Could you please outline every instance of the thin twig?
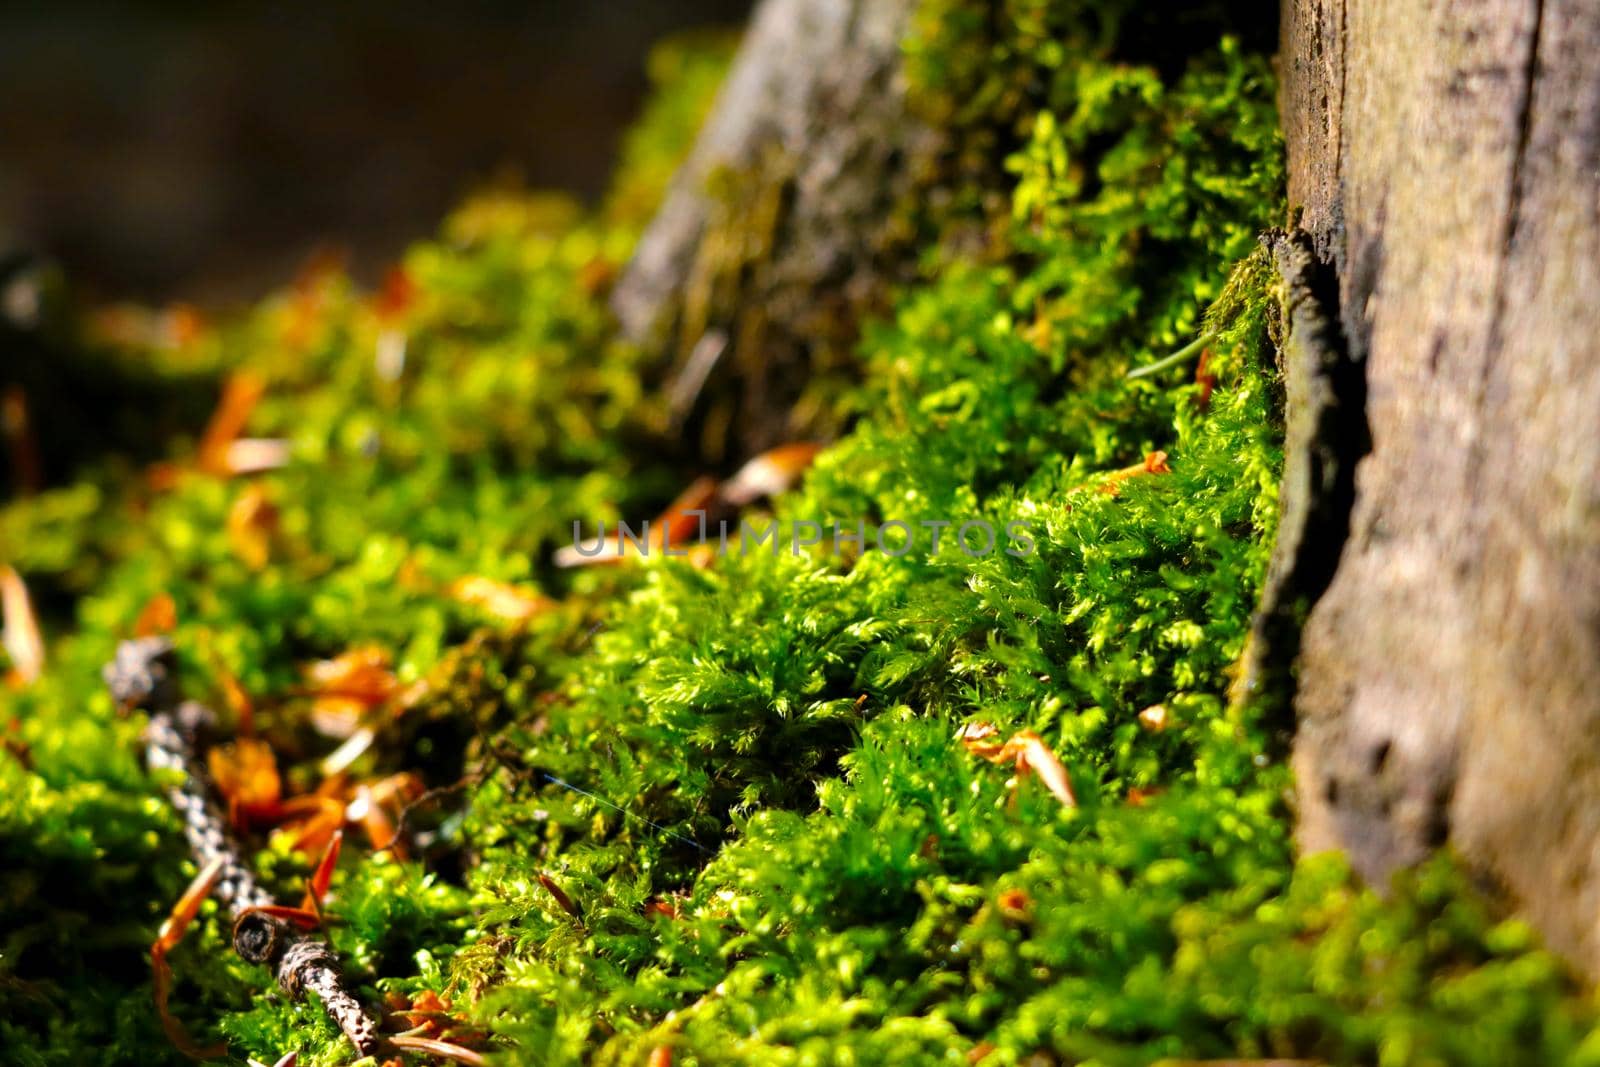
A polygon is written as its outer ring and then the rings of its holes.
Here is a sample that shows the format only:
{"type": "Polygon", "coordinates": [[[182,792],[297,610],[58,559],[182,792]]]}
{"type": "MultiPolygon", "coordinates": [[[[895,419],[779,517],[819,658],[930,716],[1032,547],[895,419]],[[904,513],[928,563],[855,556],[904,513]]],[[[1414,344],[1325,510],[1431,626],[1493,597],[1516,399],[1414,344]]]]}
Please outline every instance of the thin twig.
{"type": "Polygon", "coordinates": [[[211,794],[209,778],[199,754],[199,729],[214,716],[202,704],[179,699],[172,643],[164,638],[150,637],[124,641],[103,674],[120,706],[143,708],[151,715],[146,733],[146,757],[151,769],[178,772],[182,777],[168,789],[168,798],[183,820],[185,835],[199,867],[215,871],[211,892],[229,911],[234,920],[234,949],[243,959],[273,967],[279,986],[293,997],[308,989],[317,993],[325,1010],[362,1056],[374,1055],[383,1047],[376,1021],[350,992],[335,952],[323,938],[276,913],[272,898],[260,885],[211,794]]]}
{"type": "Polygon", "coordinates": [[[1208,331],[1177,351],[1153,363],[1142,366],[1128,372],[1125,377],[1130,380],[1151,376],[1178,365],[1197,355],[1219,336],[1219,331],[1208,331]]]}

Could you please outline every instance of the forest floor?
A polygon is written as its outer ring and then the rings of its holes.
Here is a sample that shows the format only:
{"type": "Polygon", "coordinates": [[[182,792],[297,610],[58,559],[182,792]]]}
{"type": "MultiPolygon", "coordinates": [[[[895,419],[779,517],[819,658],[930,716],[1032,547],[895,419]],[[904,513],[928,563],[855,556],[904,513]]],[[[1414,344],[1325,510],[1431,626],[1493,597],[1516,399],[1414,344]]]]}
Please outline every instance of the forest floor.
{"type": "MultiPolygon", "coordinates": [[[[1596,1003],[1524,925],[1480,898],[1446,855],[1374,893],[1335,856],[1295,857],[1284,745],[1269,709],[1234,686],[1275,531],[1282,426],[1279,293],[1256,238],[1284,220],[1282,154],[1261,27],[1225,11],[1160,37],[1161,5],[1012,2],[992,21],[968,0],[926,0],[907,50],[914,102],[946,134],[940,191],[904,208],[926,254],[887,314],[861,325],[855,381],[822,399],[848,428],[818,451],[794,447],[710,488],[668,448],[661,357],[619,339],[605,299],[715,93],[728,49],[703,41],[664,46],[651,65],[658,87],[603,204],[503,191],[468,201],[370,293],[322,261],[246,315],[212,323],[183,308],[69,312],[50,279],[38,279],[45,325],[10,335],[33,369],[10,390],[14,490],[0,511],[8,679],[0,711],[0,1061],[25,1065],[181,1062],[153,1005],[148,945],[197,869],[163,789],[178,783],[143,766],[144,713],[115,706],[100,669],[136,633],[170,638],[185,691],[218,713],[207,772],[263,883],[292,905],[336,829],[347,834],[323,916],[349,982],[392,1032],[410,1029],[515,1063],[1148,1063],[1166,1058],[1401,1064],[1600,1064],[1596,1003]],[[780,523],[780,543],[563,568],[574,527],[672,514],[672,500],[713,501],[749,524],[780,523]],[[1128,376],[1204,336],[1191,361],[1128,376]],[[942,236],[976,227],[990,237],[981,253],[942,236]],[[806,521],[824,527],[813,545],[789,536],[806,521]]],[[[235,1062],[349,1063],[352,1048],[314,1002],[285,996],[232,951],[228,917],[211,902],[172,954],[171,1011],[199,1041],[225,1040],[235,1062]]]]}

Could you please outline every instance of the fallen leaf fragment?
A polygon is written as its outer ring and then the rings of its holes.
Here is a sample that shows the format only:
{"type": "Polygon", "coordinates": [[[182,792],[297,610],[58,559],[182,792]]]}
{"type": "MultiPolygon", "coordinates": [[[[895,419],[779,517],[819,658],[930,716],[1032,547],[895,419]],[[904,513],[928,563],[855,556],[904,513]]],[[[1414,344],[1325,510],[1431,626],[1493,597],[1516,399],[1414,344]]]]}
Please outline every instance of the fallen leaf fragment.
{"type": "Polygon", "coordinates": [[[1027,921],[1031,916],[1031,902],[1026,892],[1019,888],[1012,888],[1002,891],[998,896],[996,902],[998,909],[1003,917],[1015,921],[1027,921]]]}
{"type": "Polygon", "coordinates": [[[1067,808],[1076,808],[1077,804],[1065,767],[1037,733],[1031,730],[1021,730],[1004,743],[998,742],[999,730],[991,723],[968,723],[956,735],[970,753],[995,764],[1013,763],[1020,779],[1035,773],[1048,790],[1067,808]]]}
{"type": "Polygon", "coordinates": [[[554,556],[554,565],[564,568],[621,563],[632,559],[663,554],[670,548],[673,556],[682,555],[686,547],[698,539],[701,529],[718,494],[718,483],[710,477],[702,477],[694,482],[656,518],[647,522],[648,529],[637,531],[638,537],[624,537],[621,529],[602,537],[592,537],[562,548],[554,556]]]}
{"type": "Polygon", "coordinates": [[[310,717],[314,726],[326,736],[348,738],[360,729],[362,718],[370,711],[389,703],[400,691],[400,684],[389,667],[388,653],[374,645],[351,648],[335,658],[315,662],[303,670],[307,685],[304,692],[312,698],[310,717]]]}
{"type": "Polygon", "coordinates": [[[239,738],[233,741],[213,747],[206,753],[208,766],[215,786],[227,803],[236,825],[247,826],[252,823],[269,822],[277,818],[282,807],[282,783],[273,749],[260,739],[239,738]]]}
{"type": "Polygon", "coordinates": [[[1138,713],[1138,721],[1143,728],[1151,732],[1162,732],[1174,724],[1166,706],[1158,703],[1144,709],[1138,713]]]}
{"type": "Polygon", "coordinates": [[[261,571],[270,560],[273,540],[278,528],[278,511],[261,485],[252,483],[246,486],[230,507],[225,524],[230,547],[236,557],[252,571],[261,571]]]}
{"type": "Polygon", "coordinates": [[[45,648],[38,623],[26,585],[16,570],[8,564],[0,566],[0,614],[4,621],[0,638],[12,666],[6,680],[14,686],[29,685],[42,674],[45,661],[45,648]]]}
{"type": "Polygon", "coordinates": [[[245,427],[265,391],[265,383],[259,375],[246,371],[239,371],[230,375],[224,382],[222,394],[200,441],[197,464],[202,471],[221,477],[283,465],[279,462],[262,465],[274,457],[274,446],[282,446],[283,442],[265,441],[261,439],[240,439],[245,427]]]}
{"type": "Polygon", "coordinates": [[[722,486],[721,497],[731,506],[742,507],[759,498],[775,496],[791,488],[810,466],[823,446],[815,443],[803,442],[777,446],[749,461],[722,486]]]}
{"type": "Polygon", "coordinates": [[[290,458],[289,444],[286,440],[273,438],[242,438],[229,443],[222,452],[221,473],[228,475],[249,475],[277,469],[287,465],[290,458]]]}
{"type": "Polygon", "coordinates": [[[400,834],[400,817],[406,806],[425,792],[425,786],[419,777],[409,772],[401,772],[371,784],[358,785],[344,813],[348,821],[361,825],[375,851],[392,850],[397,858],[403,861],[410,857],[400,834]]]}
{"type": "Polygon", "coordinates": [[[142,608],[133,625],[133,637],[146,637],[171,633],[178,625],[176,602],[169,593],[159,592],[151,597],[142,608]]]}
{"type": "Polygon", "coordinates": [[[467,576],[451,582],[446,591],[448,596],[462,603],[481,608],[490,614],[512,622],[523,622],[552,608],[555,602],[524,587],[497,581],[480,576],[467,576]]]}
{"type": "Polygon", "coordinates": [[[1128,804],[1133,807],[1144,807],[1152,800],[1166,792],[1162,787],[1130,787],[1126,797],[1128,804]]]}

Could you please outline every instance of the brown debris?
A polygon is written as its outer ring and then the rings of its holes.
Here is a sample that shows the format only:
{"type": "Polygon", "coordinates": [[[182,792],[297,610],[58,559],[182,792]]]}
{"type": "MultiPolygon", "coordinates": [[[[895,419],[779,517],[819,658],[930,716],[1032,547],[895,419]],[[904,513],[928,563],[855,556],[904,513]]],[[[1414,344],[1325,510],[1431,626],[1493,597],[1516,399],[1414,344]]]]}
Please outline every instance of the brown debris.
{"type": "Polygon", "coordinates": [[[1168,463],[1168,454],[1164,451],[1154,451],[1147,454],[1142,462],[1110,473],[1100,487],[1102,492],[1114,496],[1120,492],[1120,483],[1130,478],[1148,475],[1168,474],[1173,473],[1168,463]]]}
{"type": "Polygon", "coordinates": [[[35,612],[25,583],[16,570],[8,564],[0,564],[0,613],[5,621],[0,638],[12,666],[5,680],[13,687],[27,686],[37,680],[43,670],[45,662],[45,648],[35,612]]]}
{"type": "Polygon", "coordinates": [[[1048,790],[1067,808],[1076,808],[1077,804],[1066,769],[1037,733],[1031,730],[1021,730],[1003,743],[997,741],[999,730],[991,723],[969,723],[958,731],[957,736],[970,753],[996,764],[1014,763],[1019,780],[1036,773],[1048,790]]]}

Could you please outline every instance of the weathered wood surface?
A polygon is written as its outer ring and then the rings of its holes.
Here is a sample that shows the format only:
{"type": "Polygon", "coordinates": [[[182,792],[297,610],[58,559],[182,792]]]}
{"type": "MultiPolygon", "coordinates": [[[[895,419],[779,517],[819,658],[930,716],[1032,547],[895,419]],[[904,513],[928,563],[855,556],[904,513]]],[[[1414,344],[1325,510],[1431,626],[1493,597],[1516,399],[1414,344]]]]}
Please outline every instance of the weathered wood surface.
{"type": "Polygon", "coordinates": [[[1590,0],[1283,0],[1283,65],[1291,207],[1339,278],[1338,315],[1349,354],[1365,371],[1370,450],[1358,463],[1349,535],[1328,589],[1312,609],[1299,652],[1296,755],[1304,848],[1346,847],[1366,876],[1376,880],[1447,840],[1491,882],[1509,891],[1561,951],[1600,975],[1600,5],[1590,0]]]}
{"type": "Polygon", "coordinates": [[[762,0],[698,142],[613,293],[612,305],[626,333],[642,343],[671,346],[678,359],[668,391],[681,421],[700,410],[704,452],[757,450],[807,427],[793,405],[811,377],[846,359],[860,312],[911,257],[911,245],[889,232],[893,208],[908,186],[919,142],[933,135],[906,109],[901,48],[914,0],[762,0]]]}

